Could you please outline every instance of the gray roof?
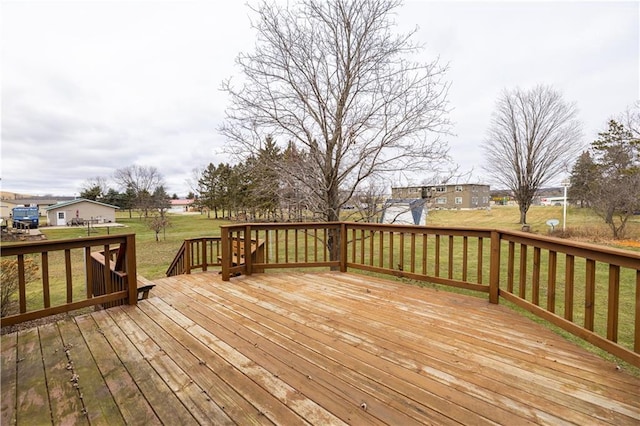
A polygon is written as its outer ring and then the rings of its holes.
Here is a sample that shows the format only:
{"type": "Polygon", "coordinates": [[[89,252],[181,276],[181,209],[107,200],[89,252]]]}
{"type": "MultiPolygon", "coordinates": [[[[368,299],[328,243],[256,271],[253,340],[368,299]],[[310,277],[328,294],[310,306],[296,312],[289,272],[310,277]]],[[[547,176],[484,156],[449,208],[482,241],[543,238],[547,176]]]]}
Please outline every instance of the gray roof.
{"type": "Polygon", "coordinates": [[[12,202],[12,204],[37,205],[52,205],[61,202],[69,201],[74,199],[74,197],[32,197],[28,198],[23,198],[7,199],[2,201],[12,202]]]}
{"type": "Polygon", "coordinates": [[[73,200],[62,202],[44,208],[45,212],[51,210],[72,205],[83,202],[86,202],[106,207],[115,209],[119,209],[119,207],[95,201],[82,198],[78,198],[73,200]]]}

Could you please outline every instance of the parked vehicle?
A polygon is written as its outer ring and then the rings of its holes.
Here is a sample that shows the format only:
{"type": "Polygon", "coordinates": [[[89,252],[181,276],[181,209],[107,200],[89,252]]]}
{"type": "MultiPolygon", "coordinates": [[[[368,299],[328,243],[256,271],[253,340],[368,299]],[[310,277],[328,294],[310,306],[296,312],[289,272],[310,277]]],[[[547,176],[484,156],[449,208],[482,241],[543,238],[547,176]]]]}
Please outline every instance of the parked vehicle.
{"type": "Polygon", "coordinates": [[[12,209],[12,222],[13,228],[32,229],[37,229],[39,225],[39,211],[37,206],[31,207],[19,206],[12,209]]]}

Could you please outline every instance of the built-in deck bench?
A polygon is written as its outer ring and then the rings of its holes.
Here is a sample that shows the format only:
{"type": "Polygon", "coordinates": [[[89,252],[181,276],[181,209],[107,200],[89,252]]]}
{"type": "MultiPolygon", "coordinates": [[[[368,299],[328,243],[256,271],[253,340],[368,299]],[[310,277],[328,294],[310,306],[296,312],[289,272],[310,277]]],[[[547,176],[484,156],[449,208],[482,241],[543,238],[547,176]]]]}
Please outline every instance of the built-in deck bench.
{"type": "Polygon", "coordinates": [[[148,298],[150,292],[156,285],[151,281],[142,276],[138,275],[137,278],[137,286],[138,300],[143,300],[148,298]]]}
{"type": "MultiPolygon", "coordinates": [[[[244,263],[246,258],[245,247],[244,240],[233,239],[231,242],[231,255],[233,267],[244,263]]],[[[262,252],[262,248],[265,242],[261,240],[251,240],[250,247],[250,256],[254,256],[253,257],[255,261],[257,255],[262,252]]],[[[218,256],[218,261],[222,262],[222,256],[218,256]]]]}

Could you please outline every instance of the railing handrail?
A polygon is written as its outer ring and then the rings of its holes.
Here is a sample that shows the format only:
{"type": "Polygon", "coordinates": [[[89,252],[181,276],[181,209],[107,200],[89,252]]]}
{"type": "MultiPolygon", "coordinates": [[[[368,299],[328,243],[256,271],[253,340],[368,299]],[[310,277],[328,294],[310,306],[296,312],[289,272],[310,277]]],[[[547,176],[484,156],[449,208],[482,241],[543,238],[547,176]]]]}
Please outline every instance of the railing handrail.
{"type": "Polygon", "coordinates": [[[171,276],[178,275],[173,271],[176,271],[178,265],[184,258],[186,247],[189,241],[185,239],[175,255],[173,260],[167,269],[165,276],[171,276]]]}
{"type": "Polygon", "coordinates": [[[320,229],[325,228],[329,225],[338,226],[345,223],[347,228],[368,229],[393,229],[394,231],[411,233],[417,230],[431,231],[441,235],[466,236],[471,237],[475,236],[490,237],[492,232],[496,232],[503,236],[509,236],[509,238],[500,238],[510,241],[518,242],[525,241],[534,241],[543,248],[553,247],[556,251],[576,256],[613,264],[624,267],[635,268],[640,260],[640,252],[627,250],[578,241],[573,241],[551,236],[547,236],[518,231],[495,228],[484,228],[440,226],[423,226],[354,222],[295,222],[291,223],[249,223],[221,225],[220,229],[238,229],[249,228],[253,230],[290,229],[320,229]]]}
{"type": "Polygon", "coordinates": [[[123,242],[127,242],[127,237],[135,237],[135,234],[118,234],[120,235],[108,236],[84,237],[76,239],[54,240],[46,240],[35,242],[25,242],[13,243],[9,245],[3,245],[0,254],[3,257],[15,256],[21,254],[35,254],[50,251],[55,251],[67,249],[90,247],[123,242]]]}

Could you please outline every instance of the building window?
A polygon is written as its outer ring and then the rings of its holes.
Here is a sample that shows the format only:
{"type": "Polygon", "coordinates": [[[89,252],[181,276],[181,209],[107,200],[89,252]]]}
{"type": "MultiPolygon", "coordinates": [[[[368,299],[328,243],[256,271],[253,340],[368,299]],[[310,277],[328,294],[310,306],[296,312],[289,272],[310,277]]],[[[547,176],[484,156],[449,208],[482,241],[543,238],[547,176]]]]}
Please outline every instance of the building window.
{"type": "Polygon", "coordinates": [[[446,187],[444,186],[440,186],[436,187],[436,192],[438,192],[442,193],[446,192],[446,187]]]}
{"type": "Polygon", "coordinates": [[[463,187],[461,185],[457,185],[455,188],[456,193],[457,192],[461,192],[463,191],[463,187]]]}
{"type": "Polygon", "coordinates": [[[440,197],[436,199],[436,204],[447,204],[447,198],[445,197],[440,197]]]}
{"type": "Polygon", "coordinates": [[[455,204],[462,204],[463,200],[462,202],[462,197],[455,197],[455,204]]]}
{"type": "Polygon", "coordinates": [[[488,204],[489,202],[489,198],[485,196],[484,198],[483,196],[483,204],[488,204]]]}
{"type": "Polygon", "coordinates": [[[471,204],[475,206],[479,205],[478,204],[478,197],[472,197],[471,200],[471,204]]]}
{"type": "Polygon", "coordinates": [[[65,217],[64,212],[58,212],[57,217],[58,215],[58,219],[64,219],[65,217]]]}

